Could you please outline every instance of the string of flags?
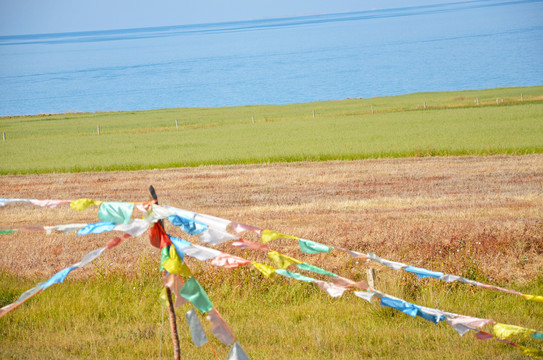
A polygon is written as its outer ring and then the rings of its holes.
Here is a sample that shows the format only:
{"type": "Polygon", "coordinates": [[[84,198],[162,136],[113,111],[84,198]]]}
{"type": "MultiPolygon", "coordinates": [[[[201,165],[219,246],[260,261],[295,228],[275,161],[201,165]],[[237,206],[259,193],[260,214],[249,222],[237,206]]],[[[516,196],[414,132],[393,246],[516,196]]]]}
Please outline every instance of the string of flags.
{"type": "MultiPolygon", "coordinates": [[[[507,340],[518,335],[543,340],[543,331],[495,322],[491,319],[481,319],[430,308],[408,302],[372,288],[364,281],[356,282],[324,269],[271,249],[268,244],[280,238],[297,240],[300,250],[307,254],[330,253],[335,249],[345,252],[356,258],[376,262],[396,270],[402,270],[416,275],[420,278],[433,278],[448,282],[458,281],[483,289],[494,290],[516,295],[530,301],[543,302],[543,296],[524,294],[517,291],[482,283],[458,276],[430,270],[380,258],[372,252],[366,254],[344,248],[331,246],[274,231],[173,207],[157,205],[154,201],[133,203],[125,202],[105,202],[88,199],[64,200],[0,199],[0,206],[18,202],[52,208],[69,203],[71,208],[80,211],[97,205],[99,222],[84,224],[68,224],[0,230],[0,234],[8,234],[20,231],[45,231],[48,235],[54,231],[71,232],[76,230],[78,236],[119,230],[123,235],[112,239],[103,247],[86,254],[81,261],[55,274],[47,281],[25,292],[13,303],[0,308],[0,318],[32,297],[54,284],[61,283],[71,271],[90,263],[104,252],[118,245],[125,239],[149,232],[151,245],[161,249],[161,269],[166,270],[168,275],[164,279],[164,283],[176,296],[176,307],[189,302],[202,313],[211,324],[212,333],[224,344],[231,347],[228,360],[249,358],[226,324],[202,287],[191,273],[184,260],[185,255],[201,261],[211,260],[211,265],[230,269],[250,265],[269,278],[276,274],[316,285],[332,297],[340,297],[346,292],[352,292],[355,296],[371,302],[374,297],[379,299],[381,306],[393,308],[414,317],[419,317],[435,323],[445,321],[462,336],[471,331],[480,340],[494,339],[515,347],[524,354],[543,359],[543,350],[527,348],[507,340]],[[220,251],[207,246],[194,244],[166,233],[159,222],[166,219],[187,234],[197,236],[201,242],[212,246],[230,241],[232,246],[247,250],[265,251],[269,259],[275,266],[249,260],[220,251]],[[239,236],[245,232],[255,232],[261,240],[260,244],[244,239],[239,236]],[[330,282],[289,270],[293,266],[300,270],[329,278],[330,282]],[[479,330],[493,323],[493,334],[479,330]],[[132,218],[135,208],[142,212],[142,219],[132,218]]],[[[193,308],[185,314],[194,344],[199,347],[208,342],[207,338],[193,308]]]]}

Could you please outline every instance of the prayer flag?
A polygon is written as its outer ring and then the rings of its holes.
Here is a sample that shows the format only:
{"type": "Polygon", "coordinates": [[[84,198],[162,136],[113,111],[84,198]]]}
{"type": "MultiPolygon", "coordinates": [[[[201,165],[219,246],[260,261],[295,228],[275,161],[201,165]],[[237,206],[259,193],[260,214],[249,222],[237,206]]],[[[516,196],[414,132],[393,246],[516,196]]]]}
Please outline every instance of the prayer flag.
{"type": "Polygon", "coordinates": [[[102,221],[106,221],[113,222],[117,224],[128,224],[132,215],[134,208],[134,203],[120,202],[104,202],[99,206],[98,216],[102,221]]]}
{"type": "Polygon", "coordinates": [[[213,216],[202,214],[195,214],[194,219],[200,222],[216,229],[219,230],[226,232],[227,228],[231,221],[220,218],[213,216]]]}
{"type": "Polygon", "coordinates": [[[369,302],[371,302],[372,299],[375,294],[375,292],[369,291],[356,291],[358,292],[353,292],[356,296],[361,298],[369,302]]]}
{"type": "Polygon", "coordinates": [[[169,305],[168,296],[167,297],[167,292],[166,288],[162,288],[160,293],[159,296],[159,301],[161,305],[161,306],[166,307],[170,306],[169,305]]]}
{"type": "Polygon", "coordinates": [[[422,268],[420,268],[412,266],[407,266],[403,269],[406,271],[414,273],[419,277],[417,278],[424,278],[429,277],[440,278],[444,275],[442,272],[438,272],[432,271],[422,268]]]}
{"type": "Polygon", "coordinates": [[[214,258],[219,255],[221,254],[221,252],[217,250],[197,245],[191,245],[182,249],[185,254],[189,256],[197,259],[201,261],[205,261],[214,258]]]}
{"type": "Polygon", "coordinates": [[[213,245],[216,245],[227,241],[240,239],[237,235],[235,235],[222,231],[211,228],[210,227],[200,235],[200,241],[213,245]]]}
{"type": "Polygon", "coordinates": [[[261,238],[262,242],[266,243],[280,238],[294,239],[298,240],[299,238],[294,236],[288,235],[273,231],[269,230],[263,230],[262,233],[261,238]]]}
{"type": "Polygon", "coordinates": [[[260,236],[262,232],[262,229],[248,225],[234,222],[231,222],[229,226],[231,230],[238,234],[244,232],[249,231],[254,232],[260,236]]]}
{"type": "Polygon", "coordinates": [[[309,282],[311,283],[316,281],[316,279],[311,278],[295,272],[291,272],[287,270],[283,269],[278,269],[274,272],[284,276],[293,278],[300,281],[309,282]]]}
{"type": "Polygon", "coordinates": [[[288,256],[281,254],[276,251],[272,251],[268,252],[268,258],[276,263],[279,268],[283,268],[284,269],[294,263],[299,264],[303,262],[288,256]]]}
{"type": "Polygon", "coordinates": [[[461,336],[463,336],[469,331],[473,330],[474,331],[478,331],[474,328],[460,323],[456,323],[456,324],[451,322],[451,319],[447,319],[448,324],[461,336]]]}
{"type": "Polygon", "coordinates": [[[330,253],[333,248],[326,245],[322,244],[309,240],[303,239],[299,239],[299,246],[302,252],[310,254],[320,253],[327,252],[325,253],[330,253]]]}
{"type": "Polygon", "coordinates": [[[164,206],[162,207],[171,213],[168,214],[173,215],[178,215],[182,217],[187,218],[193,219],[194,217],[197,213],[195,212],[177,208],[168,206],[164,206]]]}
{"type": "Polygon", "coordinates": [[[200,347],[208,342],[208,340],[197,314],[194,308],[190,309],[185,315],[190,331],[193,343],[198,347],[200,347]]]}
{"type": "Polygon", "coordinates": [[[184,257],[184,253],[183,249],[189,246],[191,246],[191,243],[187,241],[173,236],[169,236],[169,238],[172,244],[174,245],[177,252],[181,257],[184,257]]]}
{"type": "Polygon", "coordinates": [[[247,240],[243,239],[239,239],[231,243],[232,246],[239,247],[243,249],[250,249],[257,250],[270,251],[270,249],[267,244],[257,243],[247,240]]]}
{"type": "Polygon", "coordinates": [[[164,261],[162,261],[162,267],[167,271],[172,274],[179,274],[185,277],[189,277],[192,275],[186,264],[184,263],[182,258],[178,255],[176,251],[175,246],[167,246],[162,249],[162,252],[164,261]],[[167,259],[164,255],[165,249],[168,253],[167,259]]]}
{"type": "Polygon", "coordinates": [[[97,234],[109,231],[112,231],[116,225],[114,222],[99,222],[95,223],[89,224],[83,228],[79,230],[77,234],[78,236],[92,234],[97,234]]]}
{"type": "Polygon", "coordinates": [[[224,345],[228,346],[234,342],[235,338],[232,332],[217,310],[214,308],[208,312],[206,319],[211,322],[211,330],[215,337],[221,341],[224,345]]]}
{"type": "Polygon", "coordinates": [[[543,359],[543,350],[532,348],[528,348],[521,346],[519,346],[520,351],[525,355],[530,356],[535,358],[539,358],[543,359]]]}
{"type": "Polygon", "coordinates": [[[314,272],[320,274],[329,276],[334,277],[338,277],[338,275],[321,268],[316,266],[305,263],[300,263],[296,265],[299,269],[314,272]]]}
{"type": "Polygon", "coordinates": [[[338,276],[332,279],[332,281],[335,285],[345,287],[352,287],[366,290],[369,288],[368,284],[364,281],[362,280],[358,282],[356,282],[352,280],[338,276]]]}
{"type": "Polygon", "coordinates": [[[64,224],[66,225],[49,226],[45,226],[44,228],[47,234],[51,234],[53,230],[57,231],[61,231],[67,233],[86,227],[89,224],[64,224]]]}
{"type": "Polygon", "coordinates": [[[392,261],[380,258],[376,254],[372,253],[370,253],[366,256],[370,259],[381,264],[389,267],[393,269],[394,270],[399,270],[406,267],[408,265],[401,263],[392,261]]]}
{"type": "Polygon", "coordinates": [[[269,265],[256,262],[252,261],[254,262],[251,262],[254,267],[261,272],[264,276],[269,277],[273,275],[275,273],[276,269],[273,267],[269,265]]]}
{"type": "Polygon", "coordinates": [[[347,289],[344,287],[339,286],[335,285],[332,283],[324,281],[318,280],[314,280],[316,281],[313,281],[318,287],[324,291],[330,296],[335,298],[336,297],[341,297],[343,294],[347,289]]]}
{"type": "Polygon", "coordinates": [[[239,343],[237,340],[231,348],[228,355],[227,360],[249,360],[249,358],[239,343]]]}
{"type": "Polygon", "coordinates": [[[16,229],[8,229],[6,230],[0,230],[0,234],[8,234],[13,233],[19,231],[16,229]]]}
{"type": "Polygon", "coordinates": [[[205,291],[194,277],[191,276],[184,284],[180,291],[180,295],[184,298],[191,302],[195,307],[203,313],[208,312],[214,307],[205,291]]]}
{"type": "Polygon", "coordinates": [[[536,331],[536,330],[524,328],[519,326],[511,325],[506,324],[496,323],[493,328],[494,335],[501,339],[507,339],[513,336],[519,335],[524,336],[532,336],[536,331]]]}
{"type": "Polygon", "coordinates": [[[147,221],[140,219],[135,219],[131,220],[127,223],[117,224],[114,228],[113,230],[117,231],[121,231],[129,234],[136,237],[141,235],[146,232],[149,227],[149,223],[147,221]]]}
{"type": "Polygon", "coordinates": [[[101,201],[96,201],[91,199],[85,198],[81,198],[83,199],[78,199],[71,202],[70,205],[71,209],[81,211],[91,206],[98,206],[103,202],[101,201]]]}
{"type": "Polygon", "coordinates": [[[525,294],[521,295],[526,299],[532,301],[539,302],[543,303],[543,296],[534,295],[530,295],[525,294]]]}
{"type": "Polygon", "coordinates": [[[42,200],[32,199],[31,198],[30,203],[36,206],[44,207],[55,208],[59,205],[66,204],[72,202],[69,200],[42,200]]]}
{"type": "Polygon", "coordinates": [[[182,217],[178,215],[171,215],[167,218],[173,225],[179,227],[183,231],[190,235],[198,235],[205,231],[209,227],[201,222],[196,221],[192,219],[182,217]]]}
{"type": "Polygon", "coordinates": [[[150,243],[154,246],[161,249],[167,246],[172,244],[170,239],[159,222],[155,222],[153,226],[148,229],[149,236],[150,240],[150,243]]]}
{"type": "Polygon", "coordinates": [[[230,269],[237,268],[244,265],[251,263],[250,261],[239,257],[224,253],[222,253],[215,257],[211,263],[211,265],[230,269]]]}

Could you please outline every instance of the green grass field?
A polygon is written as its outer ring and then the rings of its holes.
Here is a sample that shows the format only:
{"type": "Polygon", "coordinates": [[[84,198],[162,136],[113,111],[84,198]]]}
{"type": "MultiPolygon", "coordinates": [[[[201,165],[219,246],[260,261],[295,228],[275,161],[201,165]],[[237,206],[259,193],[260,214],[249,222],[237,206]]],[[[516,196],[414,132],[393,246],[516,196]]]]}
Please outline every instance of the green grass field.
{"type": "MultiPolygon", "coordinates": [[[[381,307],[377,300],[369,303],[349,293],[335,300],[314,286],[282,278],[266,279],[245,268],[234,270],[219,270],[207,275],[201,274],[200,278],[212,300],[250,357],[254,359],[357,359],[364,358],[399,359],[525,359],[523,355],[513,347],[493,340],[479,341],[470,332],[461,338],[445,321],[436,325],[420,318],[414,318],[393,309],[381,307]]],[[[158,301],[161,280],[155,263],[142,261],[144,270],[133,276],[117,273],[97,272],[86,281],[68,281],[41,294],[0,320],[0,358],[21,359],[45,358],[66,359],[157,359],[161,350],[163,358],[171,358],[173,353],[167,313],[161,326],[162,311],[158,301]]],[[[384,272],[378,285],[383,289],[413,302],[482,317],[491,317],[498,322],[521,324],[526,327],[540,328],[543,311],[542,305],[512,295],[475,289],[466,285],[446,284],[426,279],[388,277],[384,272]]],[[[193,345],[183,314],[192,307],[188,304],[176,309],[182,359],[215,359],[208,344],[198,348],[193,345]]],[[[34,286],[37,279],[26,279],[0,272],[0,304],[14,300],[22,291],[34,286]]],[[[200,319],[219,359],[226,359],[229,348],[214,338],[204,317],[200,315],[200,319]]],[[[543,294],[543,280],[539,279],[525,286],[509,285],[528,293],[543,294]]],[[[538,348],[541,341],[515,337],[515,341],[527,347],[538,348]]]]}
{"type": "Polygon", "coordinates": [[[12,174],[144,169],[193,166],[215,164],[234,164],[312,160],[347,160],[384,157],[483,154],[518,154],[543,152],[543,86],[536,87],[493,89],[489,90],[415,94],[383,98],[357,99],[277,106],[255,106],[211,108],[170,109],[154,111],[66,114],[0,118],[0,130],[7,138],[1,143],[0,161],[0,174],[12,174]],[[100,137],[96,132],[100,125],[100,137]]]}

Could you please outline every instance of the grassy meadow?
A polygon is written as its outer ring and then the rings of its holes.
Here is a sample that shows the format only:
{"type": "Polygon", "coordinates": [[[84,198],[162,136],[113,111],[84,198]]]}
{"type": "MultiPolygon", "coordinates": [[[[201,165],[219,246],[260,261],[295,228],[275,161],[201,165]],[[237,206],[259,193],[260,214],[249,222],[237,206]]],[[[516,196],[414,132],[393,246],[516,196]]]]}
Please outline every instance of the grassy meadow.
{"type": "MultiPolygon", "coordinates": [[[[420,318],[414,318],[393,309],[381,307],[375,299],[371,304],[351,294],[334,300],[313,285],[291,281],[281,278],[265,279],[246,268],[234,270],[217,269],[211,274],[201,273],[199,280],[206,285],[206,290],[249,356],[253,359],[439,359],[525,359],[515,348],[493,340],[479,341],[470,332],[462,338],[444,322],[436,325],[420,318]]],[[[65,284],[50,289],[0,320],[0,359],[147,359],[172,358],[173,352],[167,311],[162,325],[162,308],[157,300],[161,279],[155,268],[145,263],[136,276],[113,272],[106,274],[96,271],[85,281],[67,280],[65,284]]],[[[481,316],[498,315],[495,321],[503,320],[533,328],[540,328],[543,311],[541,304],[527,302],[514,296],[476,290],[457,285],[445,285],[429,280],[423,281],[410,277],[379,285],[409,301],[446,309],[456,308],[463,313],[481,316]]],[[[192,307],[187,304],[176,309],[182,359],[216,359],[226,359],[229,349],[212,336],[206,317],[199,315],[213,349],[207,344],[199,348],[194,345],[183,314],[192,307]]],[[[34,284],[28,280],[0,273],[0,294],[6,298],[6,287],[14,297],[34,284]]],[[[528,286],[516,286],[527,293],[543,293],[543,279],[528,286]]],[[[516,341],[527,347],[537,348],[541,341],[516,337],[516,341]]]]}
{"type": "MultiPolygon", "coordinates": [[[[374,252],[382,258],[456,275],[530,294],[543,295],[543,99],[543,86],[435,93],[276,106],[256,106],[86,114],[63,114],[0,118],[0,132],[7,133],[0,155],[0,198],[74,199],[85,197],[106,201],[146,201],[150,184],[155,186],[161,204],[174,206],[362,252],[374,252]],[[346,160],[350,161],[300,162],[296,160],[346,160]]],[[[435,324],[359,298],[350,293],[334,299],[315,286],[279,276],[268,279],[249,266],[228,270],[186,257],[187,263],[251,359],[526,359],[516,348],[495,340],[479,341],[470,332],[461,338],[446,322],[435,324]]],[[[156,359],[173,357],[168,317],[158,301],[162,286],[159,270],[160,253],[143,234],[105,252],[91,264],[70,273],[63,284],[54,285],[0,319],[0,359],[156,359]]],[[[270,242],[270,248],[354,280],[365,280],[368,267],[376,268],[376,289],[416,304],[543,331],[543,305],[511,294],[475,288],[466,284],[441,282],[358,260],[336,249],[330,255],[301,253],[294,240],[270,242]]],[[[112,233],[88,235],[24,231],[0,236],[0,307],[15,301],[21,294],[109,241],[112,233]]],[[[67,206],[51,209],[12,203],[0,209],[0,229],[97,221],[96,207],[78,213],[67,206]]],[[[199,315],[211,345],[195,348],[183,314],[191,308],[187,303],[176,310],[182,359],[226,359],[229,349],[214,338],[204,317],[199,315]]],[[[265,254],[238,249],[223,243],[216,249],[271,265],[265,254]]],[[[524,347],[543,349],[542,341],[517,336],[511,339],[524,347]]],[[[190,237],[168,224],[167,232],[198,244],[198,237],[190,237]]],[[[245,234],[248,240],[259,241],[255,234],[245,234]]],[[[492,333],[491,325],[482,330],[492,333]]]]}
{"type": "Polygon", "coordinates": [[[203,165],[332,160],[350,160],[370,158],[478,154],[482,155],[539,153],[543,151],[543,121],[543,86],[534,87],[434,93],[424,93],[368,99],[356,99],[276,106],[259,106],[169,109],[152,111],[66,114],[0,118],[0,130],[6,137],[0,151],[0,174],[128,170],[196,166],[203,165]]]}

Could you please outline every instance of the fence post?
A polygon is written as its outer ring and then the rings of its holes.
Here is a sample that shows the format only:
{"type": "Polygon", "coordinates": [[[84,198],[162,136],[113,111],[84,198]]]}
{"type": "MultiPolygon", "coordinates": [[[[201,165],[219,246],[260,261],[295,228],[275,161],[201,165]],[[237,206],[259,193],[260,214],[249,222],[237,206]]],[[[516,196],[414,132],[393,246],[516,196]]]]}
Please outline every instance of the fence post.
{"type": "Polygon", "coordinates": [[[374,268],[371,268],[367,269],[367,280],[368,284],[371,289],[375,289],[375,270],[374,268]]]}
{"type": "MultiPolygon", "coordinates": [[[[180,349],[179,340],[176,323],[176,319],[172,296],[170,288],[165,287],[167,295],[168,303],[168,311],[171,330],[172,338],[174,353],[174,360],[180,360],[180,349]]],[[[158,204],[158,199],[154,187],[151,185],[149,189],[152,199],[156,201],[156,204],[158,204]]],[[[164,271],[162,272],[163,278],[166,276],[166,272],[164,271]]],[[[162,227],[164,223],[163,220],[159,220],[162,227]]]]}
{"type": "Polygon", "coordinates": [[[6,139],[6,135],[4,131],[3,133],[3,140],[5,143],[6,139]]]}

